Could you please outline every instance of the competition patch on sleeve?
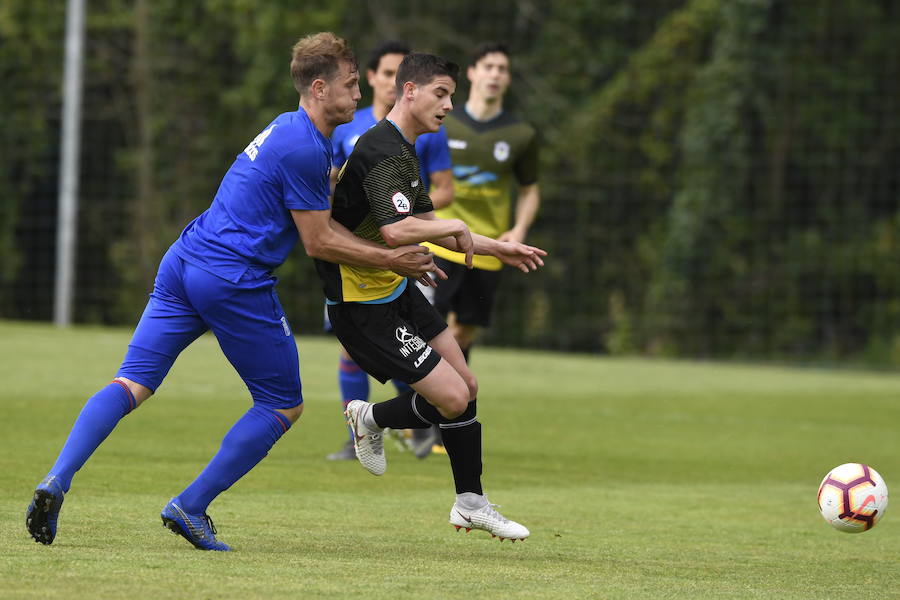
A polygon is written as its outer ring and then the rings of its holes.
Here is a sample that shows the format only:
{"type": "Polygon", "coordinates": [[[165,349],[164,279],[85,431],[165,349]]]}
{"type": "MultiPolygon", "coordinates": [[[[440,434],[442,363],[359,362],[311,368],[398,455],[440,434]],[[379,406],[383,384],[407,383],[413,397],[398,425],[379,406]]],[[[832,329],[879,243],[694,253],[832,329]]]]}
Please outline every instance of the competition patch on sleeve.
{"type": "Polygon", "coordinates": [[[403,193],[398,191],[392,197],[392,201],[398,213],[406,214],[410,213],[411,209],[411,204],[409,200],[403,193]]]}

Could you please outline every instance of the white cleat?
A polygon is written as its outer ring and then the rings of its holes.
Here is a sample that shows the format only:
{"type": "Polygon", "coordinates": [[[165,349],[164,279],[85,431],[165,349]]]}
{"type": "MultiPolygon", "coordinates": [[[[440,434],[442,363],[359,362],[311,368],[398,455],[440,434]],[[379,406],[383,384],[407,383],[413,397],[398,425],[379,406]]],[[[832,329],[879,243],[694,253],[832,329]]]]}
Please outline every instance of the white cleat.
{"type": "Polygon", "coordinates": [[[370,403],[360,400],[353,400],[348,405],[344,413],[347,418],[347,423],[353,432],[354,444],[357,459],[369,472],[375,475],[382,475],[386,470],[386,459],[384,451],[382,431],[372,431],[364,423],[363,418],[371,408],[370,403]]]}
{"type": "Polygon", "coordinates": [[[461,528],[465,528],[467,533],[472,529],[481,529],[491,533],[492,537],[499,537],[502,541],[509,538],[513,543],[517,540],[525,540],[530,534],[528,529],[522,525],[506,518],[494,509],[500,505],[487,503],[475,510],[463,508],[457,500],[450,512],[449,520],[458,532],[461,528]]]}

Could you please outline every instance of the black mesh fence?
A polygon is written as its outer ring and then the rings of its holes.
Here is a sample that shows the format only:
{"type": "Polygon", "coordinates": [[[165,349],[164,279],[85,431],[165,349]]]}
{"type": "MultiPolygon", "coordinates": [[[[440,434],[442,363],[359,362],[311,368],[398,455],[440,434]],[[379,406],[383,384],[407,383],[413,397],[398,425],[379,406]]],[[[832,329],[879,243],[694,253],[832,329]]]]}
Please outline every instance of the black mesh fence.
{"type": "MultiPolygon", "coordinates": [[[[137,0],[88,4],[74,318],[81,323],[133,324],[142,309],[158,259],[187,222],[208,206],[230,161],[276,115],[297,105],[287,70],[291,43],[306,33],[330,29],[352,41],[361,58],[380,40],[398,38],[466,65],[468,52],[481,40],[504,40],[512,49],[513,83],[506,105],[540,129],[542,210],[528,240],[551,251],[546,270],[526,276],[507,269],[488,344],[623,354],[867,363],[900,366],[900,66],[898,7],[891,1],[704,0],[639,2],[460,1],[443,8],[427,2],[273,2],[137,0]]],[[[2,199],[0,203],[0,319],[52,319],[65,3],[0,0],[2,199]]],[[[323,296],[311,264],[300,247],[279,271],[281,297],[298,332],[320,332],[323,296]]],[[[464,78],[455,100],[461,106],[468,90],[464,78]]]]}

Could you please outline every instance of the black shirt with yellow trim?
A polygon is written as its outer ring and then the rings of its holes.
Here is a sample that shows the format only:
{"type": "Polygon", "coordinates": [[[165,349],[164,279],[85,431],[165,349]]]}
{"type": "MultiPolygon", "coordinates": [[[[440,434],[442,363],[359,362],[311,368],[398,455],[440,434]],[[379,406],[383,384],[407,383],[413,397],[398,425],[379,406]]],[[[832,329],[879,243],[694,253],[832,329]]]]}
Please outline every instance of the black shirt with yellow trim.
{"type": "MultiPolygon", "coordinates": [[[[339,173],[332,204],[332,218],[360,237],[387,246],[380,232],[380,227],[413,215],[433,211],[433,206],[420,177],[418,160],[414,146],[408,142],[394,124],[383,119],[360,137],[351,154],[339,173]]],[[[403,277],[387,270],[348,266],[315,259],[316,268],[324,284],[326,298],[332,302],[361,302],[377,300],[390,296],[403,281],[403,277]]]]}

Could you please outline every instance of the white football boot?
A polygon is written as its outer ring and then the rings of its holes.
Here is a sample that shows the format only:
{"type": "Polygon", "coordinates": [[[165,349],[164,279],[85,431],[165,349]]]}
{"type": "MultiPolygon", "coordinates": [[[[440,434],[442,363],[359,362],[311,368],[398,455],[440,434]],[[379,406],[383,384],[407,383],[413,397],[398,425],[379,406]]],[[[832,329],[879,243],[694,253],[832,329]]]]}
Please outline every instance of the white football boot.
{"type": "Polygon", "coordinates": [[[449,520],[458,532],[461,528],[465,528],[467,533],[472,529],[481,529],[491,533],[492,537],[498,537],[502,540],[509,539],[513,542],[526,539],[531,533],[525,526],[506,518],[496,510],[499,505],[489,503],[486,496],[480,496],[470,493],[460,495],[466,498],[458,498],[450,512],[449,520]],[[470,506],[480,506],[477,508],[467,508],[470,506]]]}
{"type": "Polygon", "coordinates": [[[357,459],[369,472],[375,475],[382,475],[386,470],[386,459],[384,451],[382,430],[371,430],[364,424],[364,417],[371,409],[371,404],[361,400],[352,400],[348,405],[344,413],[347,418],[347,423],[353,432],[354,444],[357,459]]]}

